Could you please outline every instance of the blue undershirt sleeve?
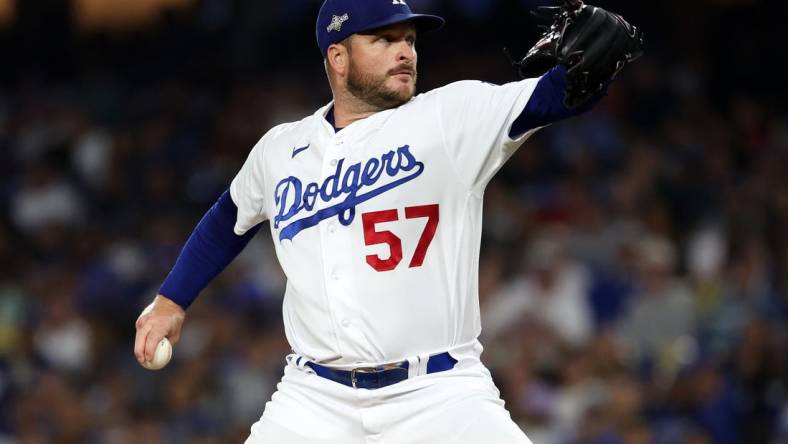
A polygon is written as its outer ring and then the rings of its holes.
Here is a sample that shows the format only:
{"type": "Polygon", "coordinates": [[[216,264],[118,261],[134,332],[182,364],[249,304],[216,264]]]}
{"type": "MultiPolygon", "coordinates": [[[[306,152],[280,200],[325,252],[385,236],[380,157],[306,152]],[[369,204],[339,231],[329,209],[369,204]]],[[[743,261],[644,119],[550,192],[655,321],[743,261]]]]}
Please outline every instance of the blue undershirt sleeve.
{"type": "Polygon", "coordinates": [[[575,109],[569,109],[563,104],[564,95],[567,84],[567,68],[562,65],[556,65],[540,78],[525,108],[512,125],[509,135],[513,140],[533,129],[541,127],[571,117],[584,113],[594,107],[606,94],[607,87],[590,99],[582,106],[575,109]]]}
{"type": "Polygon", "coordinates": [[[240,253],[259,230],[260,224],[254,227],[241,236],[235,235],[234,230],[237,214],[237,208],[228,191],[224,192],[199,223],[184,246],[175,264],[158,292],[172,300],[185,309],[193,302],[201,291],[240,253]]]}

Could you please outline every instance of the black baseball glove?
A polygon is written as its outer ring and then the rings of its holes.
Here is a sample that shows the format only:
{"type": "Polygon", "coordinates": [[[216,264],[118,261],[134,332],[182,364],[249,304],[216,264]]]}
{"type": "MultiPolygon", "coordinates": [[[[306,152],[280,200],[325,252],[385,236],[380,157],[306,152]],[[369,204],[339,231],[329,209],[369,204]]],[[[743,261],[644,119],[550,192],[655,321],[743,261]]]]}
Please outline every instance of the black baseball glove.
{"type": "Polygon", "coordinates": [[[560,63],[567,67],[567,88],[565,94],[564,103],[568,108],[573,109],[584,104],[587,100],[603,90],[624,66],[638,58],[643,52],[644,35],[641,31],[624,20],[621,16],[591,5],[586,5],[580,0],[564,0],[561,6],[539,8],[534,14],[537,18],[550,23],[541,39],[534,45],[523,59],[514,63],[522,77],[535,77],[541,75],[550,68],[560,63]]]}

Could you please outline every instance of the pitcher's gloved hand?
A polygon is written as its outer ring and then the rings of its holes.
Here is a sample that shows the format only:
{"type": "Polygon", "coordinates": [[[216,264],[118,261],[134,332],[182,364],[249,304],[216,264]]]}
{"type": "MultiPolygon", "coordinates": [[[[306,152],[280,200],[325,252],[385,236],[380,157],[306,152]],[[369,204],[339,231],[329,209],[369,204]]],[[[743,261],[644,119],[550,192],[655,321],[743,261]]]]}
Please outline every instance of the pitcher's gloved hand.
{"type": "Polygon", "coordinates": [[[524,58],[515,64],[523,77],[538,77],[553,65],[562,64],[567,67],[567,88],[565,93],[564,104],[571,109],[581,106],[589,99],[602,91],[624,66],[638,58],[643,53],[644,35],[640,30],[626,21],[619,15],[591,5],[586,5],[580,0],[564,0],[562,6],[539,8],[534,14],[538,18],[551,23],[542,37],[530,50],[524,58]]]}

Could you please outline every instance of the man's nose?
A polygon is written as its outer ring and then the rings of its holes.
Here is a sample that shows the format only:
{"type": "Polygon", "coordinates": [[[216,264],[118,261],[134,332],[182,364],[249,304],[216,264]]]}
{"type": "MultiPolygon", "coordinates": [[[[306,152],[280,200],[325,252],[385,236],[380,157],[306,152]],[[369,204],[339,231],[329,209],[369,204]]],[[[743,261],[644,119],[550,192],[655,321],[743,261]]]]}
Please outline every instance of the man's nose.
{"type": "Polygon", "coordinates": [[[416,55],[415,47],[406,41],[400,42],[400,50],[399,52],[398,61],[412,61],[415,59],[416,55]]]}

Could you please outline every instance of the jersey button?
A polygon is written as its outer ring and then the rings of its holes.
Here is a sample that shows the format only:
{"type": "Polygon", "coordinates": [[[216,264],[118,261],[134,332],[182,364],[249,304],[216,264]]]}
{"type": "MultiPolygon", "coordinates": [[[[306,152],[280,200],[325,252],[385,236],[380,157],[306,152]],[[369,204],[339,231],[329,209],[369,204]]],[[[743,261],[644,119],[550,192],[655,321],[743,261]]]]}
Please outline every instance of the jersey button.
{"type": "Polygon", "coordinates": [[[332,159],[330,163],[332,167],[333,166],[336,166],[338,163],[337,159],[332,159]]]}
{"type": "Polygon", "coordinates": [[[339,276],[338,272],[334,271],[333,273],[332,271],[331,278],[334,280],[339,280],[339,276]]]}
{"type": "Polygon", "coordinates": [[[352,322],[348,319],[346,318],[341,321],[341,325],[345,328],[346,328],[350,327],[351,323],[352,322]]]}
{"type": "Polygon", "coordinates": [[[330,233],[334,233],[336,230],[336,224],[333,222],[331,222],[328,227],[329,234],[330,233]]]}

